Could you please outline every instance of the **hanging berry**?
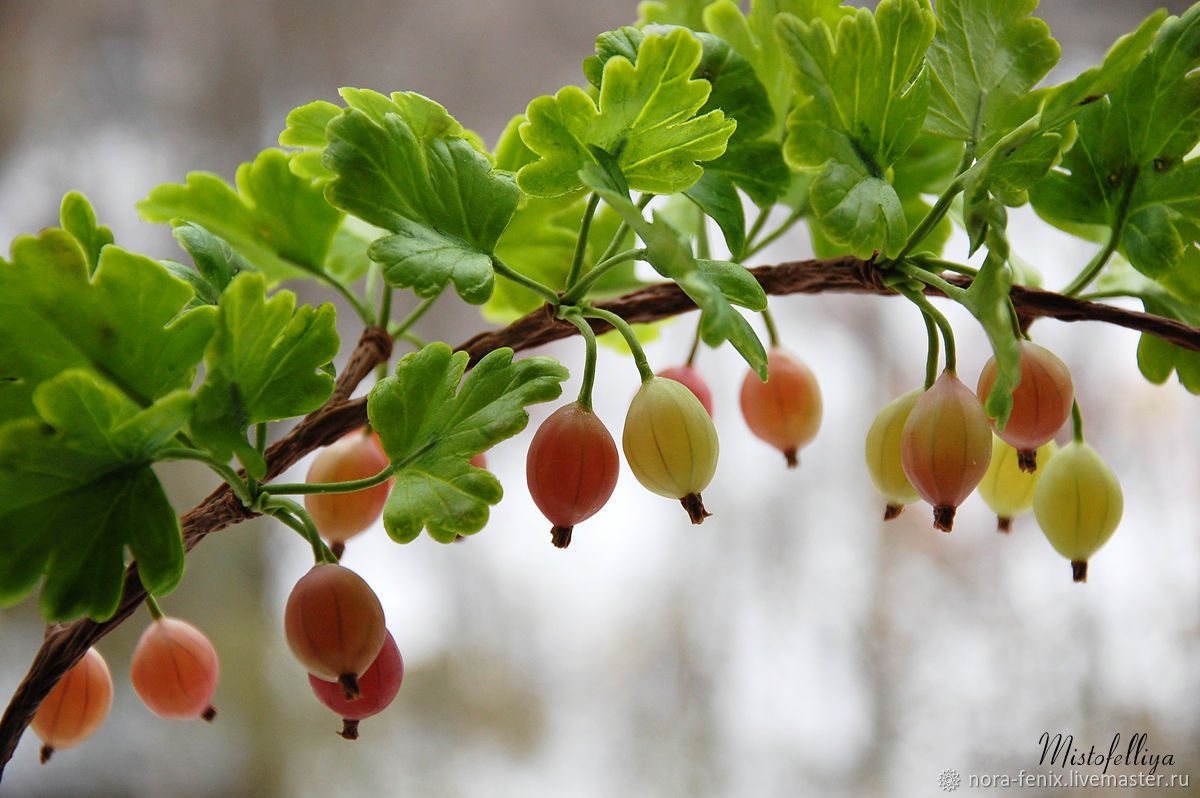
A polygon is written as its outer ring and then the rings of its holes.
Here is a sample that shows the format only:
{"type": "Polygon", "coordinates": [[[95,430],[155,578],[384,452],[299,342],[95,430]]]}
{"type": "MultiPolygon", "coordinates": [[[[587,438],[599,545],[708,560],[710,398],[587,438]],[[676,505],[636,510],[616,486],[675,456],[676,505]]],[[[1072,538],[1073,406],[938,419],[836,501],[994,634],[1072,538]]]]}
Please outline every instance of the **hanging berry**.
{"type": "MultiPolygon", "coordinates": [[[[997,435],[1018,450],[1020,470],[1031,472],[1037,468],[1036,450],[1055,436],[1064,425],[1071,412],[1074,393],[1070,372],[1061,359],[1044,347],[1029,341],[1020,341],[1020,381],[1014,390],[1012,411],[1003,430],[997,430],[997,435]]],[[[977,393],[985,402],[996,380],[997,367],[993,356],[985,365],[980,374],[977,393]]]]}
{"type": "MultiPolygon", "coordinates": [[[[1032,508],[1035,487],[1041,474],[1041,468],[1033,472],[1023,471],[1019,466],[1019,452],[999,437],[994,435],[991,460],[984,476],[978,487],[978,493],[997,516],[997,529],[1001,532],[1010,532],[1012,518],[1032,508]]],[[[1037,461],[1043,466],[1058,449],[1053,440],[1037,448],[1037,461]]]]}
{"type": "Polygon", "coordinates": [[[700,495],[715,473],[719,451],[719,442],[711,417],[694,394],[682,384],[673,380],[652,376],[644,381],[630,404],[623,432],[623,450],[632,471],[641,484],[656,494],[681,501],[693,523],[701,523],[710,513],[706,512],[700,495]]]}
{"type": "Polygon", "coordinates": [[[866,462],[869,475],[877,491],[887,502],[883,517],[885,521],[895,518],[903,511],[904,505],[917,501],[921,497],[913,487],[903,469],[901,458],[901,433],[913,407],[924,392],[917,388],[892,401],[879,412],[868,431],[866,442],[866,462]]]}
{"type": "Polygon", "coordinates": [[[615,487],[619,471],[619,457],[613,438],[595,413],[581,402],[574,402],[558,409],[545,420],[534,435],[527,454],[527,481],[531,496],[541,511],[552,524],[552,543],[563,549],[569,545],[573,527],[594,515],[607,502],[615,487]]]}
{"type": "Polygon", "coordinates": [[[754,435],[783,452],[789,467],[795,467],[799,464],[798,451],[814,439],[819,429],[822,416],[822,403],[819,387],[814,374],[805,364],[787,352],[774,346],[768,353],[768,378],[765,383],[752,371],[747,373],[743,381],[740,398],[743,416],[754,435]]]}
{"type": "Polygon", "coordinates": [[[951,531],[956,508],[974,489],[985,473],[991,457],[991,429],[979,399],[951,371],[946,370],[915,403],[902,431],[901,454],[903,469],[914,488],[934,509],[934,527],[947,532],[951,531]]]}
{"type": "Polygon", "coordinates": [[[54,686],[39,707],[30,727],[43,743],[40,753],[40,760],[44,765],[56,750],[65,750],[75,746],[87,739],[97,731],[106,718],[112,704],[113,686],[110,672],[103,658],[95,648],[89,648],[78,662],[54,686]]]}
{"type": "Polygon", "coordinates": [[[308,677],[311,688],[318,699],[343,719],[343,729],[339,733],[345,740],[358,740],[358,726],[360,721],[379,713],[392,703],[400,688],[404,669],[401,654],[391,633],[387,632],[382,649],[370,666],[358,680],[361,697],[352,701],[346,699],[339,684],[321,679],[309,673],[308,677]]]}
{"type": "Polygon", "coordinates": [[[383,610],[378,598],[368,584],[354,572],[337,564],[323,563],[316,565],[295,584],[288,598],[284,616],[287,641],[295,657],[311,673],[323,679],[338,681],[347,699],[352,700],[359,695],[357,679],[372,663],[382,647],[386,633],[383,610]]]}
{"type": "MultiPolygon", "coordinates": [[[[375,486],[351,492],[310,494],[305,497],[304,503],[323,539],[330,544],[336,556],[340,557],[346,541],[364,531],[378,520],[386,503],[393,480],[388,480],[375,486]]],[[[319,452],[313,461],[306,478],[308,483],[348,482],[375,476],[390,464],[375,434],[356,431],[345,436],[319,452]]]]}
{"type": "Polygon", "coordinates": [[[1062,447],[1045,466],[1034,491],[1033,508],[1037,522],[1054,548],[1071,562],[1074,582],[1086,582],[1089,558],[1114,534],[1123,514],[1123,495],[1116,475],[1090,445],[1078,439],[1062,447]]]}
{"type": "Polygon", "coordinates": [[[209,722],[217,715],[211,703],[217,687],[219,672],[217,653],[208,638],[194,626],[178,618],[162,617],[153,620],[141,636],[132,656],[130,667],[130,678],[136,693],[151,711],[164,718],[185,720],[200,717],[209,722]]]}

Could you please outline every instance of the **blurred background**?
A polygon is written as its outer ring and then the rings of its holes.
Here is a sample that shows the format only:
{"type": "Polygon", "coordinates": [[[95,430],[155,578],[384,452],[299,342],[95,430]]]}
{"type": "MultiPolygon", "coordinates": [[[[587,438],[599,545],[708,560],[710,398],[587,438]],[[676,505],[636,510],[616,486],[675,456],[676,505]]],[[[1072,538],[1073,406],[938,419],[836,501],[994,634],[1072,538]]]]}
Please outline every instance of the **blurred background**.
{"type": "MultiPolygon", "coordinates": [[[[1071,735],[1082,752],[1146,733],[1146,753],[1174,758],[1157,772],[1190,776],[1190,790],[1031,789],[1037,795],[1200,795],[1200,458],[1200,401],[1175,384],[1149,386],[1136,371],[1136,334],[1098,324],[1039,321],[1032,332],[1072,367],[1091,442],[1123,480],[1126,519],[1079,586],[1028,516],[1003,537],[978,496],[963,505],[951,536],[932,531],[928,507],[914,506],[886,526],[862,461],[864,433],[878,409],[924,377],[925,328],[914,308],[894,298],[780,297],[771,302],[787,346],[818,373],[825,399],[824,427],[795,472],[747,431],[736,404],[745,366],[731,351],[702,351],[698,364],[713,385],[723,458],[704,500],[714,517],[693,529],[676,503],[648,495],[624,469],[613,499],[601,514],[577,528],[570,550],[556,551],[524,485],[524,453],[533,429],[553,408],[536,406],[528,431],[489,452],[490,466],[508,489],[484,532],[463,543],[396,546],[377,528],[351,542],[344,560],[376,587],[407,665],[404,687],[388,712],[363,722],[358,743],[336,736],[341,723],[318,704],[283,641],[281,617],[285,594],[311,563],[308,546],[288,530],[256,521],[214,535],[190,555],[183,585],[162,604],[210,633],[223,668],[214,724],[166,722],[144,710],[128,683],[128,657],[148,617],[138,615],[100,643],[116,679],[115,709],[97,737],[39,767],[35,736],[27,733],[0,786],[1,796],[596,796],[926,796],[940,794],[939,776],[953,769],[971,795],[969,776],[1068,771],[1040,764],[1042,733],[1071,735]]],[[[132,206],[155,186],[200,169],[225,176],[275,141],[288,109],[348,86],[426,93],[490,142],[531,98],[583,80],[578,67],[598,33],[635,20],[633,2],[297,0],[232,3],[213,0],[8,0],[0,3],[0,241],[56,223],[62,194],[82,190],[121,245],[159,257],[182,257],[166,231],[140,222],[132,206]]],[[[1160,4],[1128,0],[1046,0],[1040,9],[1064,49],[1056,80],[1098,61],[1109,44],[1160,4]]],[[[1042,269],[1048,287],[1062,286],[1093,253],[1090,246],[1058,234],[1021,209],[1010,228],[1015,251],[1042,269]]],[[[31,602],[0,612],[0,697],[17,688],[44,629],[31,602]]],[[[638,379],[631,362],[602,350],[595,409],[618,432],[638,379]]],[[[457,344],[486,325],[470,309],[447,300],[420,333],[457,344]]],[[[216,484],[208,471],[181,464],[161,471],[181,512],[216,484]]],[[[970,319],[947,308],[959,334],[960,374],[972,385],[989,352],[970,319]]],[[[687,317],[667,327],[648,350],[655,369],[683,362],[695,324],[687,317]]],[[[799,232],[760,255],[761,264],[807,257],[809,241],[799,232]]],[[[575,369],[583,357],[577,340],[545,349],[575,369]]],[[[307,302],[333,300],[312,286],[298,287],[307,302]]],[[[954,241],[948,256],[961,259],[966,242],[954,241]]],[[[303,480],[307,461],[283,479],[303,480]]],[[[342,330],[347,352],[358,332],[342,330]]]]}

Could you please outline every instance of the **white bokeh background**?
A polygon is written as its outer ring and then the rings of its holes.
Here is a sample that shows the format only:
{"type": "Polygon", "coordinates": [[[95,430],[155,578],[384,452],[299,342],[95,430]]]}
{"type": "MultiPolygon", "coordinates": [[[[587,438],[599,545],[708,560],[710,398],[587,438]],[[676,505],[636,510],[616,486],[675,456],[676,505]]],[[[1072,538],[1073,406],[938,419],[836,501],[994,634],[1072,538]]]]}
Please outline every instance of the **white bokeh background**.
{"type": "MultiPolygon", "coordinates": [[[[919,314],[900,298],[823,295],[772,299],[783,340],[817,372],[825,399],[825,423],[796,471],[747,432],[736,403],[745,367],[732,351],[703,351],[698,364],[714,388],[722,462],[704,500],[714,516],[693,528],[677,504],[646,494],[624,466],[613,501],[560,552],[524,488],[524,452],[533,429],[554,407],[534,407],[529,430],[488,453],[507,492],[483,533],[463,543],[394,545],[378,527],[350,544],[345,560],[377,588],[408,668],[394,707],[363,724],[359,742],[344,742],[285,647],[280,625],[283,598],[311,561],[307,545],[289,531],[256,521],[214,535],[191,554],[184,583],[163,605],[209,631],[223,658],[218,720],[212,725],[165,722],[144,711],[127,683],[127,658],[143,622],[138,616],[100,643],[118,684],[113,715],[98,737],[41,767],[29,734],[5,772],[0,796],[770,796],[926,796],[939,794],[938,775],[1062,772],[1039,764],[1042,732],[1072,734],[1081,749],[1146,732],[1150,751],[1175,758],[1157,772],[1190,775],[1189,790],[1031,789],[1036,795],[1200,795],[1200,457],[1200,402],[1175,383],[1152,387],[1136,371],[1137,334],[1095,323],[1037,322],[1032,333],[1072,367],[1090,441],[1121,476],[1126,519],[1079,586],[1028,516],[1002,537],[978,496],[963,505],[950,536],[932,531],[927,508],[915,506],[885,525],[862,463],[862,441],[876,410],[923,378],[925,334],[919,314]]],[[[346,85],[423,91],[490,140],[531,97],[580,80],[578,65],[596,33],[633,20],[633,6],[623,2],[382,3],[52,2],[0,3],[0,240],[54,223],[61,194],[82,189],[122,244],[160,257],[180,257],[166,233],[139,222],[131,206],[154,186],[200,168],[226,175],[275,139],[287,109],[346,85]]],[[[1043,9],[1064,46],[1064,73],[1096,61],[1105,45],[1148,13],[1144,4],[1046,1],[1043,9]]],[[[1045,228],[1028,210],[1013,211],[1013,249],[1042,270],[1047,287],[1062,286],[1091,255],[1090,246],[1045,228]]],[[[0,612],[0,696],[15,690],[42,635],[29,603],[0,612]]],[[[601,350],[595,408],[616,436],[638,377],[627,357],[601,350]]],[[[987,344],[966,315],[941,302],[958,332],[960,374],[971,385],[987,356],[987,344]]],[[[448,297],[421,332],[456,344],[485,324],[448,297]]],[[[179,464],[162,471],[181,510],[197,503],[216,483],[204,469],[179,464]]],[[[647,347],[654,368],[685,358],[695,322],[685,315],[647,347]]],[[[761,264],[807,257],[808,239],[798,232],[760,255],[761,264]]],[[[542,349],[579,371],[581,342],[570,340],[542,349]]],[[[331,300],[313,287],[301,286],[306,301],[331,300]]],[[[303,479],[307,461],[283,479],[303,479]]],[[[358,336],[347,319],[346,347],[358,336]]]]}

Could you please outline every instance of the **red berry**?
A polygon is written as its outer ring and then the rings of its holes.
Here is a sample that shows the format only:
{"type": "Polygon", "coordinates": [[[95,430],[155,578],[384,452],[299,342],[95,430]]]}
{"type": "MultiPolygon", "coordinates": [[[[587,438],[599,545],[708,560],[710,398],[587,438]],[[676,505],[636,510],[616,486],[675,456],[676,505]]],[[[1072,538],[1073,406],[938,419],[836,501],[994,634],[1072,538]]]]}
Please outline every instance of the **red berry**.
{"type": "Polygon", "coordinates": [[[552,538],[554,545],[564,549],[569,544],[573,527],[596,513],[607,502],[616,485],[619,469],[619,457],[613,438],[593,411],[576,402],[560,407],[542,423],[531,442],[527,457],[527,479],[531,496],[541,511],[553,525],[552,538]]]}
{"type": "MultiPolygon", "coordinates": [[[[305,497],[305,505],[323,539],[336,547],[335,554],[341,555],[340,549],[345,541],[367,529],[379,518],[387,499],[393,480],[389,480],[378,485],[353,492],[310,494],[305,497]]],[[[366,435],[359,430],[345,436],[319,452],[309,469],[306,480],[310,483],[343,482],[373,477],[388,466],[389,462],[374,434],[366,435]]]]}
{"type": "Polygon", "coordinates": [[[779,348],[773,348],[768,354],[768,380],[763,383],[753,371],[747,374],[743,382],[740,400],[743,415],[753,434],[784,453],[789,467],[798,466],[798,450],[814,439],[820,426],[822,415],[822,403],[819,387],[814,374],[804,363],[779,348]]]}
{"type": "Polygon", "coordinates": [[[913,487],[934,509],[934,528],[950,532],[956,508],[974,489],[982,479],[990,461],[992,446],[991,429],[979,399],[951,371],[945,371],[914,405],[901,433],[901,460],[904,471],[913,487]]]}
{"type": "Polygon", "coordinates": [[[388,631],[383,647],[371,665],[358,680],[361,697],[351,701],[345,698],[339,683],[323,680],[309,673],[308,677],[311,688],[319,700],[343,719],[343,729],[340,733],[343,738],[353,740],[358,738],[358,722],[382,711],[393,701],[401,685],[403,674],[403,660],[392,634],[388,631]]]}
{"type": "Polygon", "coordinates": [[[112,702],[113,686],[109,670],[103,658],[95,648],[89,648],[81,660],[70,669],[51,690],[41,704],[31,723],[30,727],[44,744],[41,750],[41,763],[47,762],[55,750],[66,750],[84,741],[97,731],[107,716],[112,702]]]}
{"type": "Polygon", "coordinates": [[[383,610],[378,598],[368,584],[353,571],[336,564],[318,564],[296,583],[289,596],[285,609],[285,629],[289,646],[297,660],[310,672],[321,678],[339,681],[348,700],[358,696],[357,679],[372,663],[382,647],[386,634],[383,610]]]}
{"type": "Polygon", "coordinates": [[[147,708],[161,717],[184,720],[200,717],[210,721],[216,714],[211,702],[217,686],[219,671],[217,653],[208,638],[194,626],[180,619],[165,617],[153,621],[142,634],[132,656],[130,674],[133,687],[147,708]]]}
{"type": "MultiPolygon", "coordinates": [[[[1054,438],[1070,415],[1073,403],[1073,384],[1069,370],[1061,360],[1048,349],[1028,341],[1021,341],[1021,377],[1013,393],[1013,408],[1004,429],[997,431],[997,436],[1018,450],[1020,470],[1031,472],[1036,469],[1036,449],[1054,438]]],[[[993,356],[985,365],[979,377],[977,395],[986,401],[996,381],[997,367],[993,356]]]]}
{"type": "Polygon", "coordinates": [[[714,407],[711,389],[702,374],[695,367],[688,365],[668,367],[658,372],[657,376],[679,382],[686,386],[700,401],[710,416],[714,416],[714,407]]]}

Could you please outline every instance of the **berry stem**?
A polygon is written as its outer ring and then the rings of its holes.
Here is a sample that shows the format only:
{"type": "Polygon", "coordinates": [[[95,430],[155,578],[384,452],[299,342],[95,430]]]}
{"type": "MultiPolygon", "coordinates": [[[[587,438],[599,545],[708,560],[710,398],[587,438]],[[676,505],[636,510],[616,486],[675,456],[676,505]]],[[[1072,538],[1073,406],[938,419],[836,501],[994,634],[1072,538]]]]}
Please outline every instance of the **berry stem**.
{"type": "Polygon", "coordinates": [[[1073,400],[1071,413],[1073,429],[1073,441],[1080,443],[1084,442],[1083,425],[1081,414],[1077,400],[1073,400]]]}
{"type": "Polygon", "coordinates": [[[596,318],[607,322],[619,332],[629,346],[643,383],[648,382],[656,376],[650,367],[643,348],[636,334],[632,328],[622,317],[610,311],[598,308],[589,308],[582,310],[584,317],[596,318]]]}
{"type": "Polygon", "coordinates": [[[738,259],[739,262],[748,259],[773,243],[783,235],[800,219],[804,216],[805,211],[801,209],[792,211],[786,219],[777,228],[753,245],[748,245],[738,259]]]}
{"type": "Polygon", "coordinates": [[[952,328],[947,319],[920,292],[910,288],[897,287],[898,291],[920,308],[925,315],[935,323],[941,332],[945,347],[945,371],[956,374],[956,355],[952,328]]]}
{"type": "Polygon", "coordinates": [[[690,367],[694,366],[694,362],[697,355],[701,339],[699,323],[697,324],[690,349],[685,364],[686,366],[690,367]]]}
{"type": "MultiPolygon", "coordinates": [[[[424,300],[401,321],[393,325],[388,325],[388,333],[393,339],[406,338],[410,328],[415,325],[441,296],[441,292],[424,300]]],[[[386,370],[386,363],[380,365],[386,370]]]]}
{"type": "Polygon", "coordinates": [[[578,397],[578,402],[590,411],[592,408],[592,395],[596,371],[597,351],[597,344],[595,334],[590,325],[584,318],[579,308],[574,306],[564,307],[560,306],[559,317],[569,322],[578,328],[585,343],[585,359],[581,385],[578,397]]]}
{"type": "MultiPolygon", "coordinates": [[[[386,481],[415,457],[411,457],[404,460],[390,464],[375,475],[356,480],[325,483],[286,483],[272,484],[264,487],[264,491],[272,496],[320,494],[353,492],[373,487],[386,481]]],[[[425,453],[423,448],[421,454],[425,453]]]]}
{"type": "Polygon", "coordinates": [[[262,503],[261,511],[265,514],[274,517],[297,532],[308,541],[313,551],[315,563],[319,565],[324,563],[337,564],[338,559],[321,538],[314,522],[302,506],[288,499],[279,497],[269,497],[262,503]]]}
{"type": "Polygon", "coordinates": [[[936,323],[930,315],[923,312],[922,316],[927,330],[927,360],[924,386],[925,390],[929,390],[936,380],[940,347],[936,323]]]}

